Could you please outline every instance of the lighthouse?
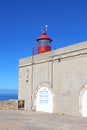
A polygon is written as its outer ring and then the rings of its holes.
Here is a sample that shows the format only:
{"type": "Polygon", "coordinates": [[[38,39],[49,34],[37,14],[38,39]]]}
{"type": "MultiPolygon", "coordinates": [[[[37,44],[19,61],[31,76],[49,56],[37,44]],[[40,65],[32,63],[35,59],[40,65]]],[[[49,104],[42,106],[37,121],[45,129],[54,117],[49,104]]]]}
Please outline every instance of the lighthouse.
{"type": "Polygon", "coordinates": [[[46,52],[51,51],[51,45],[52,39],[46,35],[46,29],[47,31],[46,27],[46,25],[43,30],[43,31],[42,35],[38,38],[37,37],[37,41],[36,39],[38,46],[37,44],[37,48],[38,54],[46,52]]]}

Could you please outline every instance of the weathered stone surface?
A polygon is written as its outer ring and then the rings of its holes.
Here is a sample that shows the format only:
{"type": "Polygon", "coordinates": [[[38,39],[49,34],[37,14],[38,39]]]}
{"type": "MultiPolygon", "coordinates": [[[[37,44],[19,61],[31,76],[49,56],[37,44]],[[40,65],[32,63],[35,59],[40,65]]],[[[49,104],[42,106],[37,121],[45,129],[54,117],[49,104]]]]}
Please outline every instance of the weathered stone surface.
{"type": "Polygon", "coordinates": [[[18,108],[18,101],[16,100],[3,100],[5,101],[0,101],[0,110],[17,110],[18,108]]]}

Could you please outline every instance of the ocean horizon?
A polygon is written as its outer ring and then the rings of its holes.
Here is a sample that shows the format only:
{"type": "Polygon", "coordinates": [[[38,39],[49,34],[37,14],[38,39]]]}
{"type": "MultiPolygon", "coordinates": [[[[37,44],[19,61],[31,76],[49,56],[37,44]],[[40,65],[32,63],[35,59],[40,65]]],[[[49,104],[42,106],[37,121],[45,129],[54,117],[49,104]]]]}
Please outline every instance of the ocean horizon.
{"type": "Polygon", "coordinates": [[[0,90],[0,100],[17,100],[18,98],[18,91],[16,90],[0,90]]]}

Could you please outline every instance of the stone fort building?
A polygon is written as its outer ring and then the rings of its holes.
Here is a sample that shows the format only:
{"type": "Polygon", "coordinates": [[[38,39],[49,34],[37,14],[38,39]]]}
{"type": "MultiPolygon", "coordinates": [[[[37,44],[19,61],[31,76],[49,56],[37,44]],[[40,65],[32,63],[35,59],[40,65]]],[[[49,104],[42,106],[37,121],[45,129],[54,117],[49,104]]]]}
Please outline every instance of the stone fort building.
{"type": "Polygon", "coordinates": [[[58,49],[51,51],[51,43],[52,39],[47,36],[45,31],[37,40],[38,44],[38,54],[25,58],[19,60],[19,87],[18,96],[19,104],[19,108],[26,110],[40,111],[45,112],[55,113],[69,115],[78,116],[82,116],[87,117],[87,42],[84,42],[73,45],[59,49],[58,49]]]}

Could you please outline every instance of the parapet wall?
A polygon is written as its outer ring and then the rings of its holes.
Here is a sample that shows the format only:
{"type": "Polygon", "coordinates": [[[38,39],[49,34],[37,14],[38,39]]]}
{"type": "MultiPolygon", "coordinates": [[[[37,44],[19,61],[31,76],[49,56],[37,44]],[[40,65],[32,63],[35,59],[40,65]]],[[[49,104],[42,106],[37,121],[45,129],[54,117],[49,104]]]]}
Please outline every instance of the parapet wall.
{"type": "Polygon", "coordinates": [[[0,101],[0,110],[17,110],[18,108],[18,101],[16,100],[3,100],[5,101],[0,101]]]}

